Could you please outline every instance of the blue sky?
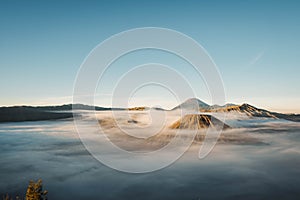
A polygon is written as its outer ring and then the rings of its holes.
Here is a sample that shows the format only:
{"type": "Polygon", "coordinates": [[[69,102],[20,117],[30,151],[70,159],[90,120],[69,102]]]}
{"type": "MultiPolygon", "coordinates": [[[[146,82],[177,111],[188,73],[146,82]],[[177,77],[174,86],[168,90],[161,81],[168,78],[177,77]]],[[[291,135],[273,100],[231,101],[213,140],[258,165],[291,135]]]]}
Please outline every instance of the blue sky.
{"type": "MultiPolygon", "coordinates": [[[[299,79],[300,65],[300,1],[120,1],[0,1],[0,88],[1,92],[0,105],[14,105],[27,104],[36,105],[70,103],[73,87],[74,79],[79,68],[84,59],[93,48],[101,42],[112,35],[129,29],[141,27],[162,27],[177,30],[192,37],[206,49],[216,63],[223,78],[228,102],[240,103],[247,102],[263,108],[279,111],[300,113],[300,88],[299,79]]],[[[209,103],[209,99],[199,86],[198,97],[209,103]]],[[[103,97],[97,103],[104,106],[109,104],[108,98],[103,97]]],[[[139,100],[139,103],[147,103],[139,100]]]]}

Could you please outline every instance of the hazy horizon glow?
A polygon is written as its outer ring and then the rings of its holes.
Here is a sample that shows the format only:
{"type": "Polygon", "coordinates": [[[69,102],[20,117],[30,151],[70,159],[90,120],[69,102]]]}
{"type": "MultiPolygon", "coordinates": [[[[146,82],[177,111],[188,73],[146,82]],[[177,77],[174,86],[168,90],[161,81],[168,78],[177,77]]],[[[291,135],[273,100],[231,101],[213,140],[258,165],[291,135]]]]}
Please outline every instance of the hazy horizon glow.
{"type": "MultiPolygon", "coordinates": [[[[60,1],[43,2],[35,1],[26,2],[18,1],[10,2],[1,2],[0,11],[0,23],[1,27],[0,40],[0,85],[1,93],[0,106],[19,105],[47,105],[71,103],[74,82],[78,70],[84,59],[95,46],[112,35],[130,29],[140,27],[162,27],[177,30],[193,38],[206,49],[217,65],[223,79],[227,97],[227,102],[241,104],[246,102],[257,107],[279,112],[300,113],[300,86],[299,82],[300,44],[300,15],[299,10],[300,2],[296,1],[283,2],[253,1],[249,2],[235,1],[226,1],[200,2],[196,1],[182,2],[178,1],[168,2],[153,1],[149,2],[131,1],[74,2],[60,1]]],[[[158,61],[168,65],[188,77],[189,81],[197,85],[196,96],[207,103],[211,104],[210,96],[201,77],[196,76],[185,63],[168,54],[163,54],[151,51],[145,51],[130,55],[114,65],[104,79],[103,83],[106,87],[96,92],[95,105],[110,107],[112,91],[110,81],[125,73],[130,67],[144,63],[158,61]]],[[[167,91],[149,87],[148,89],[139,91],[129,102],[129,106],[160,106],[166,108],[172,108],[178,104],[167,91]]]]}

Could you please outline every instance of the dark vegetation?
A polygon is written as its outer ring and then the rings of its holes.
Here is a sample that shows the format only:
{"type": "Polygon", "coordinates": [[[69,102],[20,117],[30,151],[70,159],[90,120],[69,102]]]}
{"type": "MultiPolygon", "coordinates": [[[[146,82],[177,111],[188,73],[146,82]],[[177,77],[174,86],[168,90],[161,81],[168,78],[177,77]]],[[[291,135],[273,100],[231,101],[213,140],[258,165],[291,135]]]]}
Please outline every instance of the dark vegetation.
{"type": "Polygon", "coordinates": [[[35,182],[31,180],[28,185],[25,198],[23,198],[19,196],[18,195],[14,198],[8,194],[4,195],[2,199],[5,200],[47,200],[47,193],[49,193],[45,190],[43,190],[43,186],[42,181],[41,179],[36,182],[35,182]]]}

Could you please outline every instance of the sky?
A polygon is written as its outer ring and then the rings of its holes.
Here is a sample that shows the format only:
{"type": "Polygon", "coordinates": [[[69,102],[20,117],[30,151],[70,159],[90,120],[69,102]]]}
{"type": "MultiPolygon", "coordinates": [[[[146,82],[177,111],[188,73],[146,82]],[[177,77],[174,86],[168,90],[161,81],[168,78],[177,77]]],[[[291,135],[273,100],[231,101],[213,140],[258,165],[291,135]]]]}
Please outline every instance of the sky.
{"type": "MultiPolygon", "coordinates": [[[[0,76],[1,106],[16,105],[42,105],[70,103],[72,99],[74,81],[81,64],[93,48],[106,39],[115,34],[130,29],[144,27],[161,27],[175,30],[183,33],[191,37],[204,47],[216,64],[222,77],[226,93],[226,101],[239,104],[246,102],[259,107],[275,111],[294,113],[300,113],[300,86],[299,82],[300,66],[300,1],[292,1],[189,1],[118,1],[114,0],[108,1],[2,1],[0,3],[0,76]]],[[[116,78],[123,73],[122,66],[138,59],[138,63],[148,62],[157,59],[168,63],[182,73],[187,71],[188,66],[184,66],[180,61],[174,62],[173,56],[150,51],[143,51],[136,54],[135,60],[129,58],[113,68],[103,84],[108,86],[102,90],[98,91],[97,105],[109,107],[112,91],[110,84],[111,77],[116,78]],[[148,53],[152,60],[148,60],[148,53]]],[[[147,104],[159,104],[168,108],[177,105],[172,95],[157,86],[136,92],[132,105],[147,104]]],[[[191,75],[190,82],[196,86],[197,97],[207,102],[211,103],[205,84],[202,80],[191,75]]]]}

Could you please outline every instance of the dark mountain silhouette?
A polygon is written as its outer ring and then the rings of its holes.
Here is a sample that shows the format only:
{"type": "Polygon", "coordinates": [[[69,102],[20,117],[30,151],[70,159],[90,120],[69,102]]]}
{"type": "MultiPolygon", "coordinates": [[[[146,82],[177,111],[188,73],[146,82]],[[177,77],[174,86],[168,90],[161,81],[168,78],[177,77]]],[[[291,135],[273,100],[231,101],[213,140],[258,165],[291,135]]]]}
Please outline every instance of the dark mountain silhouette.
{"type": "Polygon", "coordinates": [[[81,104],[64,104],[64,105],[46,106],[23,106],[21,107],[31,108],[39,110],[48,111],[71,111],[72,109],[77,110],[95,110],[99,111],[104,110],[124,110],[126,109],[118,108],[109,108],[105,107],[93,106],[81,104]]]}
{"type": "Polygon", "coordinates": [[[45,111],[29,107],[17,106],[13,107],[1,107],[0,110],[0,122],[11,122],[32,121],[53,120],[63,119],[70,118],[74,117],[72,113],[64,112],[57,112],[45,111]]]}
{"type": "Polygon", "coordinates": [[[87,105],[81,104],[64,104],[66,105],[52,106],[22,106],[4,107],[0,107],[0,122],[14,122],[31,121],[54,120],[70,118],[74,117],[73,116],[72,109],[77,110],[95,110],[99,111],[112,110],[123,110],[125,109],[117,108],[108,108],[95,106],[95,107],[87,105]],[[71,112],[66,112],[66,111],[70,111],[71,112]]]}

